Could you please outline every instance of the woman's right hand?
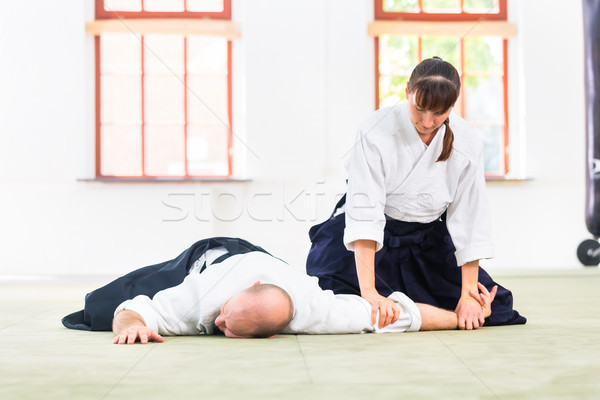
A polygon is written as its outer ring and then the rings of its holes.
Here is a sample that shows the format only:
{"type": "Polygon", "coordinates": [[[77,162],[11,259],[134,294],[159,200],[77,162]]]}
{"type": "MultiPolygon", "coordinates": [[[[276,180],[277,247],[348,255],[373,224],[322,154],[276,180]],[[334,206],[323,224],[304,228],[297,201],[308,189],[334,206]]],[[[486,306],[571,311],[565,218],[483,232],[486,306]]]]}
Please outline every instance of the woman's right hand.
{"type": "Polygon", "coordinates": [[[353,244],[355,255],[356,270],[360,289],[361,297],[367,300],[371,305],[371,324],[375,325],[377,318],[377,313],[379,312],[379,319],[378,328],[381,329],[389,324],[394,323],[399,319],[400,310],[394,301],[380,295],[375,288],[375,255],[377,243],[371,240],[356,240],[353,244]]]}
{"type": "Polygon", "coordinates": [[[393,300],[382,296],[378,293],[376,289],[361,291],[361,296],[370,303],[372,308],[371,313],[371,324],[375,325],[377,318],[377,314],[379,311],[379,319],[378,328],[381,329],[387,325],[395,323],[399,318],[400,310],[393,300]]]}

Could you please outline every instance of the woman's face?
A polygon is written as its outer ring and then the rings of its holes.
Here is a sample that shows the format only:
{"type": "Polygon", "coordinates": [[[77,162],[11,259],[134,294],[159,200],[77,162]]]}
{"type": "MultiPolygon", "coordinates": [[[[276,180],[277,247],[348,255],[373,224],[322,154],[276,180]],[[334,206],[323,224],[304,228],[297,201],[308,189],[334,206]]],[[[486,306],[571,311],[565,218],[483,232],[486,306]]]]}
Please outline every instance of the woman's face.
{"type": "Polygon", "coordinates": [[[418,106],[415,101],[415,93],[411,93],[407,93],[409,116],[418,133],[422,135],[429,135],[435,133],[448,117],[452,109],[452,107],[442,113],[442,112],[423,109],[418,106]]]}

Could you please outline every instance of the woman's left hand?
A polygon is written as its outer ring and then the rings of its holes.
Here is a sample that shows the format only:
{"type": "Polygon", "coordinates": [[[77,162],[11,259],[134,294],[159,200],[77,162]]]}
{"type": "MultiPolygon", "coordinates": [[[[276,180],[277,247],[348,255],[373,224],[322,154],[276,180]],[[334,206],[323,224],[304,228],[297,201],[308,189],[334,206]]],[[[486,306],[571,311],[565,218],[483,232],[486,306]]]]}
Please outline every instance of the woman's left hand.
{"type": "Polygon", "coordinates": [[[460,330],[469,330],[476,329],[483,325],[485,321],[480,303],[468,294],[463,294],[459,300],[455,312],[458,316],[458,325],[460,330]]]}

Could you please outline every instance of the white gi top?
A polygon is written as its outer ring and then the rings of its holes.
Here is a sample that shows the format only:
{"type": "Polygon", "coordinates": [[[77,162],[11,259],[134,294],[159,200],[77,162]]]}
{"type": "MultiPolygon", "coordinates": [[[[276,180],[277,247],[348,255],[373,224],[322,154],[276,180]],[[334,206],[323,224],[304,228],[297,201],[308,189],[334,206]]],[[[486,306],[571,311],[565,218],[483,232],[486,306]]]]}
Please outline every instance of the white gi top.
{"type": "Polygon", "coordinates": [[[359,127],[354,149],[346,163],[349,178],[346,211],[346,226],[344,234],[344,243],[349,250],[353,250],[352,242],[361,239],[377,241],[377,250],[381,249],[384,235],[385,215],[400,221],[426,223],[436,220],[447,210],[447,227],[456,248],[455,254],[459,267],[470,261],[494,257],[483,167],[483,143],[467,122],[454,113],[450,114],[450,125],[454,133],[453,153],[446,162],[436,162],[442,150],[445,125],[441,126],[429,146],[424,144],[409,117],[407,102],[393,107],[381,109],[370,115],[359,127]]]}
{"type": "Polygon", "coordinates": [[[329,290],[323,290],[319,287],[317,278],[310,276],[263,252],[256,252],[234,255],[215,265],[209,265],[220,255],[227,252],[222,248],[210,250],[196,263],[196,267],[204,263],[206,258],[208,267],[200,274],[197,268],[193,268],[189,274],[180,285],[160,291],[151,299],[147,296],[140,295],[119,305],[115,312],[125,309],[134,311],[141,315],[147,326],[162,335],[186,335],[213,334],[215,327],[214,322],[220,312],[220,308],[230,297],[247,288],[257,281],[277,285],[289,293],[294,305],[294,315],[292,320],[282,333],[333,334],[374,332],[399,332],[419,330],[421,323],[420,312],[414,303],[402,293],[396,292],[389,296],[396,301],[401,311],[400,318],[396,323],[379,330],[370,323],[371,306],[366,300],[354,295],[335,295],[329,290]]]}

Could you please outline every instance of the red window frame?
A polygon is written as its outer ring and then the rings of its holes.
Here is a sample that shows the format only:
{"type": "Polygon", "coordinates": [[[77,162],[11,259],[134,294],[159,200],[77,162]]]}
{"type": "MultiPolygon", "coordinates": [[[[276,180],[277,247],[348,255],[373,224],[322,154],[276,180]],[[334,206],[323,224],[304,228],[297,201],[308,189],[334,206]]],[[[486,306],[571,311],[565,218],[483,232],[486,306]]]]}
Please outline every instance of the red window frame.
{"type": "MultiPolygon", "coordinates": [[[[419,12],[390,12],[383,9],[383,0],[374,0],[375,8],[375,20],[393,20],[416,21],[435,21],[439,22],[456,21],[477,21],[481,19],[486,20],[507,20],[507,0],[498,0],[499,13],[468,13],[464,12],[458,13],[429,13],[423,11],[422,0],[418,0],[418,4],[419,12]]],[[[461,10],[464,10],[464,0],[461,0],[461,10]]]]}
{"type": "MultiPolygon", "coordinates": [[[[97,178],[112,178],[121,180],[134,179],[157,179],[164,178],[177,179],[206,178],[210,179],[221,178],[231,178],[233,169],[232,150],[233,137],[232,122],[232,40],[227,40],[227,108],[228,112],[227,163],[228,173],[222,176],[218,175],[203,176],[197,175],[189,175],[188,170],[188,153],[187,149],[188,127],[188,91],[183,89],[184,97],[184,175],[166,176],[146,175],[145,158],[145,140],[144,65],[144,36],[140,34],[141,58],[141,144],[141,175],[128,176],[124,175],[102,175],[101,162],[101,68],[100,34],[95,39],[95,160],[95,174],[97,178]]],[[[132,18],[142,19],[163,18],[200,18],[231,19],[231,0],[223,0],[224,8],[222,12],[192,12],[188,11],[176,12],[159,12],[141,11],[137,12],[107,11],[104,7],[104,0],[95,0],[96,19],[109,19],[132,18]]],[[[187,89],[187,39],[184,35],[184,85],[187,89]]],[[[184,8],[187,1],[184,0],[184,8]]],[[[141,0],[143,9],[143,0],[141,0]]]]}
{"type": "Polygon", "coordinates": [[[187,0],[184,0],[184,11],[173,12],[163,11],[144,11],[144,0],[141,0],[142,7],[142,11],[110,11],[105,9],[104,4],[104,0],[95,0],[95,15],[96,19],[132,18],[200,18],[223,19],[231,19],[231,0],[223,0],[223,11],[217,12],[205,12],[187,11],[187,0]]]}
{"type": "MultiPolygon", "coordinates": [[[[499,12],[494,14],[456,13],[428,13],[422,11],[422,0],[418,0],[418,6],[421,11],[413,13],[401,12],[388,12],[383,10],[383,0],[375,0],[375,18],[379,20],[431,21],[442,22],[446,22],[492,20],[507,20],[507,7],[506,0],[499,0],[498,6],[499,12]]],[[[507,39],[503,39],[503,70],[502,79],[504,95],[503,97],[504,115],[503,135],[504,172],[501,174],[497,174],[486,172],[486,177],[503,177],[508,173],[509,169],[508,142],[509,144],[508,117],[508,62],[507,58],[508,48],[508,43],[507,39]]],[[[374,49],[375,57],[375,101],[376,109],[380,108],[380,92],[379,88],[380,76],[379,70],[380,54],[379,37],[374,37],[375,45],[374,49]]],[[[465,57],[464,50],[464,38],[460,38],[461,77],[461,81],[464,82],[465,75],[464,66],[465,57]]],[[[422,38],[418,36],[418,41],[417,50],[419,63],[422,59],[422,38]]],[[[464,85],[462,85],[460,98],[462,113],[465,109],[464,85]]],[[[461,0],[461,9],[464,9],[464,0],[461,0]]]]}

